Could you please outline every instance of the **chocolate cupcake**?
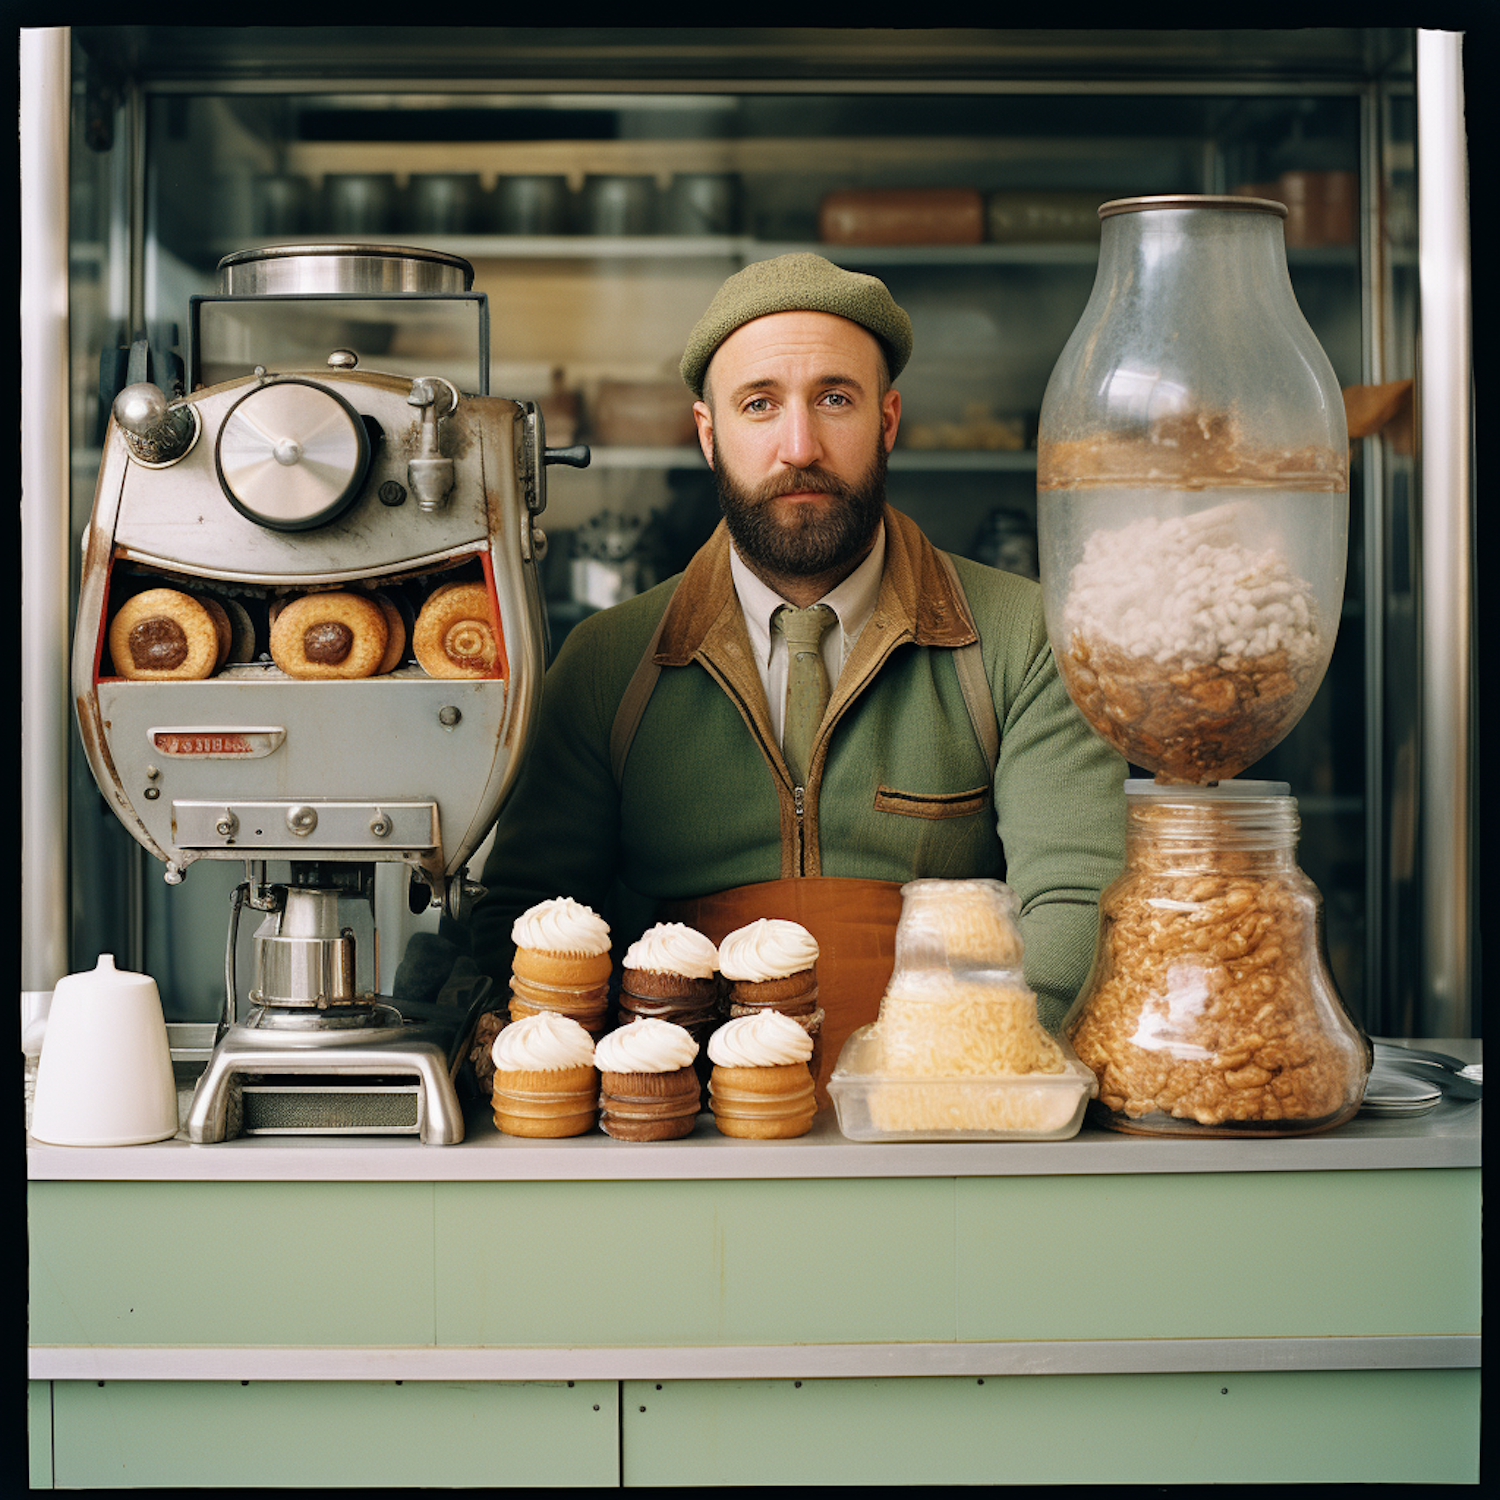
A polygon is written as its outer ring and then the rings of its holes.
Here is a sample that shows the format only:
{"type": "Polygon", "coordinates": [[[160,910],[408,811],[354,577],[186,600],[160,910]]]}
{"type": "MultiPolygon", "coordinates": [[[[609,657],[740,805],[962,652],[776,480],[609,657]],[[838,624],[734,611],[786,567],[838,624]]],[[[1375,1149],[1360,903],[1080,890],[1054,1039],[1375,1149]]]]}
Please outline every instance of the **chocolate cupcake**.
{"type": "Polygon", "coordinates": [[[698,1045],[684,1028],[659,1019],[640,1019],[605,1036],[595,1047],[595,1064],[600,1074],[600,1127],[612,1138],[625,1141],[655,1141],[681,1138],[692,1132],[701,1106],[701,1089],[693,1064],[698,1052],[698,1045]]]}
{"type": "Polygon", "coordinates": [[[721,1017],[717,966],[718,952],[713,943],[698,931],[680,923],[662,923],[649,930],[628,949],[624,957],[620,1001],[622,1025],[640,1019],[658,1019],[686,1028],[700,1049],[695,1064],[701,1081],[706,1082],[709,1066],[706,1050],[708,1042],[721,1017]]]}

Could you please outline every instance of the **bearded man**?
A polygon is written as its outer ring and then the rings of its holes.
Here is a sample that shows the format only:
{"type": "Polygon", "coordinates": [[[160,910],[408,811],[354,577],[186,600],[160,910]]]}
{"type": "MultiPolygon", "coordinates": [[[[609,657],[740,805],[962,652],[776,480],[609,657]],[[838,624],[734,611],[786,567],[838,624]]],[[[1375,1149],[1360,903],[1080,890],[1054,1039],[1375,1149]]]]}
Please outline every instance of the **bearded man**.
{"type": "Polygon", "coordinates": [[[892,383],[911,354],[911,322],[878,280],[801,253],[751,265],[727,280],[691,335],[682,363],[703,452],[715,475],[725,519],[680,576],[574,627],[548,674],[529,758],[502,816],[466,936],[451,922],[443,930],[507,993],[513,918],[538,901],[567,894],[610,920],[616,957],[653,920],[683,921],[714,940],[762,916],[799,921],[820,943],[821,1088],[849,1031],[874,1018],[891,968],[901,883],[919,877],[1003,877],[1020,896],[1025,971],[1044,1023],[1057,1028],[1093,958],[1099,891],[1120,869],[1125,763],[1086,727],[1055,672],[1036,583],[937,552],[915,524],[885,503],[885,464],[898,432],[902,399],[892,383]]]}

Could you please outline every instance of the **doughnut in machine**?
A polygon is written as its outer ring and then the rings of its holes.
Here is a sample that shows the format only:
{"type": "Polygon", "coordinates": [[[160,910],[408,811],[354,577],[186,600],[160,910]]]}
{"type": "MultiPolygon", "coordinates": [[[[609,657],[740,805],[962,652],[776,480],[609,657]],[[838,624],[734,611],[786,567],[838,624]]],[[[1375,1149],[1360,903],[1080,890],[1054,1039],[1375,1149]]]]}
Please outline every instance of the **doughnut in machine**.
{"type": "Polygon", "coordinates": [[[373,907],[376,865],[402,866],[414,912],[435,906],[459,916],[480,891],[465,871],[515,779],[540,694],[546,629],[538,578],[547,464],[587,464],[586,448],[549,450],[535,405],[488,396],[488,310],[467,261],[434,251],[369,245],[288,245],[241,252],[221,261],[219,294],[191,298],[186,371],[154,385],[139,361],[113,403],[83,558],[73,660],[74,707],[91,769],[112,810],[176,885],[200,859],[244,862],[227,918],[224,1011],[185,1123],[190,1141],[217,1142],[239,1134],[410,1134],[437,1145],[463,1139],[455,1076],[482,993],[465,1005],[396,1006],[357,980],[354,908],[373,907]],[[258,915],[252,984],[236,969],[238,929],[245,907],[258,915]],[[413,373],[413,352],[432,351],[431,374],[413,373]],[[320,331],[347,335],[337,347],[321,348],[320,331]]]}

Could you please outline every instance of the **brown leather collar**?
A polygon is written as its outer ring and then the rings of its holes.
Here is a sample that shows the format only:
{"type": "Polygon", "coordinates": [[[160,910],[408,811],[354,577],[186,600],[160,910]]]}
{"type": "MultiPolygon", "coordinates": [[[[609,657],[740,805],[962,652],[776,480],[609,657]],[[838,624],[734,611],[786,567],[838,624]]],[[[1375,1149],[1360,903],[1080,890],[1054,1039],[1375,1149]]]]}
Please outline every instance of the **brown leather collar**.
{"type": "MultiPolygon", "coordinates": [[[[898,635],[905,633],[919,645],[957,648],[977,640],[977,634],[965,601],[955,594],[930,542],[910,518],[886,505],[886,562],[876,609],[890,615],[898,635]]],[[[708,541],[691,560],[663,618],[654,660],[661,665],[681,666],[691,662],[726,611],[739,608],[730,570],[730,538],[722,520],[708,541]]]]}

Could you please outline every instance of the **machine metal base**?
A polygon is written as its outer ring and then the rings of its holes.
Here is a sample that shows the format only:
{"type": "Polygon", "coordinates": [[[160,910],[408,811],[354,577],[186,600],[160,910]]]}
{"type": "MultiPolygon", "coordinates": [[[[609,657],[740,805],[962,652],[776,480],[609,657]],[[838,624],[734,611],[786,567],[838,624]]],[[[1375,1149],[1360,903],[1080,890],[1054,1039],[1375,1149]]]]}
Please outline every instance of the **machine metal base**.
{"type": "Polygon", "coordinates": [[[440,1022],[331,1029],[295,1029],[234,1025],[221,1038],[196,1088],[186,1122],[186,1136],[193,1143],[216,1143],[241,1132],[275,1134],[417,1134],[425,1144],[452,1145],[464,1139],[463,1117],[455,1089],[454,1028],[440,1022]]]}

